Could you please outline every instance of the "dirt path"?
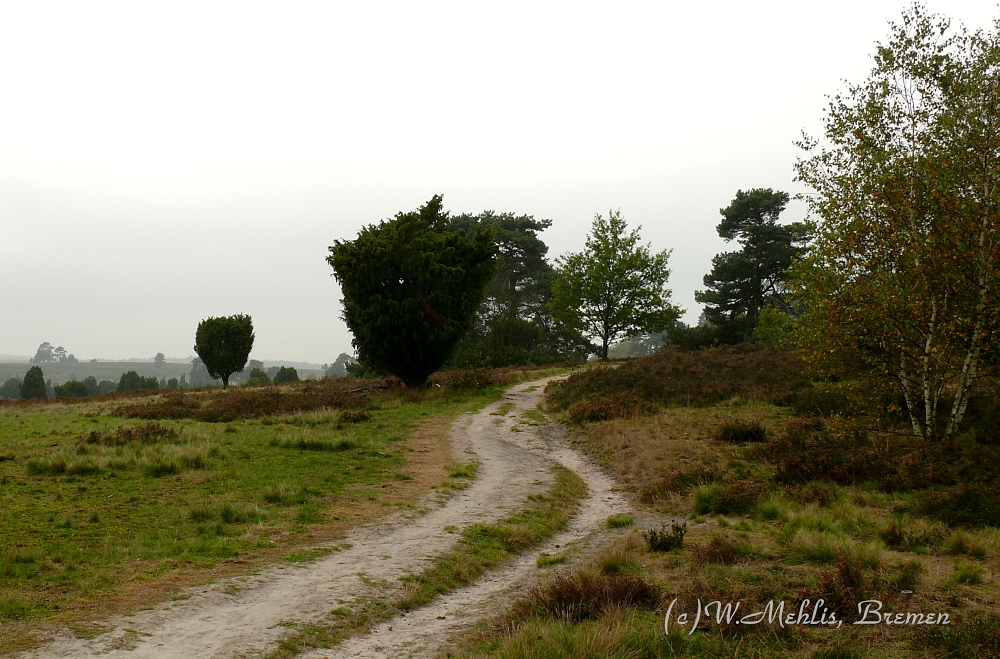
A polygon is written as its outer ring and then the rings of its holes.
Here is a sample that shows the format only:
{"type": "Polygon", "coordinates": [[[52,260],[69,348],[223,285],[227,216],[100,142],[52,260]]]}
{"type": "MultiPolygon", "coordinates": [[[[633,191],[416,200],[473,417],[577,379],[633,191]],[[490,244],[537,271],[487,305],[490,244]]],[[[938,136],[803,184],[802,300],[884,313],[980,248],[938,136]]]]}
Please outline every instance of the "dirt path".
{"type": "Polygon", "coordinates": [[[383,594],[396,586],[400,576],[423,571],[435,557],[451,548],[460,535],[453,532],[475,522],[493,522],[521,508],[527,495],[546,490],[552,480],[550,466],[554,460],[579,474],[591,491],[568,529],[504,569],[487,575],[480,582],[381,626],[369,635],[349,640],[337,649],[308,653],[305,657],[393,657],[434,652],[449,636],[497,607],[496,598],[532,580],[538,552],[554,553],[600,528],[607,515],[629,510],[626,500],[612,490],[612,482],[598,468],[562,443],[557,429],[528,423],[520,414],[535,407],[540,401],[547,379],[515,385],[500,401],[456,420],[451,433],[457,462],[479,461],[478,476],[470,487],[424,515],[409,520],[400,515],[351,531],[341,545],[351,545],[322,559],[304,565],[273,568],[253,577],[191,591],[190,598],[110,621],[114,630],[92,639],[77,639],[68,629],[47,646],[21,656],[26,657],[141,657],[174,658],[259,656],[290,631],[284,623],[324,620],[332,608],[347,605],[361,597],[383,594]]]}

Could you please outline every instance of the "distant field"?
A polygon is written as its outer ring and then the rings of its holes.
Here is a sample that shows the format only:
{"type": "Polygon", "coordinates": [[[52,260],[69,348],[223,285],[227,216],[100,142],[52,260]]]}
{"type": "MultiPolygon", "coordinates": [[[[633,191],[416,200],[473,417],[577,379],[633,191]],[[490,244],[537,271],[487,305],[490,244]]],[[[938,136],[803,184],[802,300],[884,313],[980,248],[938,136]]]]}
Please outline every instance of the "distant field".
{"type": "MultiPolygon", "coordinates": [[[[145,377],[154,376],[158,378],[164,377],[168,379],[175,377],[179,379],[181,375],[190,376],[191,364],[165,363],[161,367],[149,362],[96,362],[82,361],[74,364],[64,363],[40,364],[46,381],[51,378],[53,386],[72,380],[80,380],[93,375],[98,381],[107,380],[117,383],[123,373],[133,370],[145,377]]],[[[22,363],[0,363],[0,384],[12,377],[22,378],[27,371],[34,364],[22,363]]],[[[323,378],[322,370],[297,369],[300,379],[315,378],[323,378]]]]}

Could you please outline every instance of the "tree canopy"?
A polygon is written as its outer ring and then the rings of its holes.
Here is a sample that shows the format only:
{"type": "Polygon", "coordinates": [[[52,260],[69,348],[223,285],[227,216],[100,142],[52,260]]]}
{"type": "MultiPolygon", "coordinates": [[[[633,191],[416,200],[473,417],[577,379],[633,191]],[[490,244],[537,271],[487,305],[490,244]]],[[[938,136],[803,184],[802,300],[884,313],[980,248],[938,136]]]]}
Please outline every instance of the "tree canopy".
{"type": "Polygon", "coordinates": [[[48,396],[47,388],[41,367],[33,366],[26,373],[20,385],[20,397],[23,399],[46,399],[48,396]]]}
{"type": "Polygon", "coordinates": [[[210,376],[223,381],[223,387],[227,389],[230,376],[236,372],[242,372],[246,364],[255,339],[251,316],[238,314],[227,317],[211,317],[200,322],[197,328],[194,349],[204,364],[210,376]]]}
{"type": "Polygon", "coordinates": [[[437,195],[415,211],[398,213],[393,219],[364,227],[354,241],[334,241],[327,259],[343,292],[343,318],[353,335],[353,343],[362,364],[399,376],[409,387],[422,386],[428,377],[444,363],[463,334],[470,328],[482,300],[485,285],[493,275],[496,250],[492,231],[478,227],[471,235],[452,229],[448,213],[443,210],[441,196],[437,195]]]}
{"type": "Polygon", "coordinates": [[[478,229],[494,230],[498,253],[496,271],[485,287],[483,302],[477,312],[474,324],[458,345],[452,362],[458,365],[499,367],[524,363],[547,363],[577,357],[584,357],[594,349],[580,334],[555,322],[548,304],[551,297],[553,269],[546,259],[548,247],[537,234],[551,226],[551,219],[536,220],[533,216],[486,211],[477,215],[465,214],[452,217],[452,229],[464,231],[470,238],[478,229]]]}
{"type": "Polygon", "coordinates": [[[669,250],[651,254],[649,245],[639,244],[639,228],[629,232],[620,211],[610,211],[607,218],[596,215],[583,252],[568,254],[558,259],[550,306],[556,319],[600,342],[600,358],[607,360],[610,344],[619,338],[660,331],[670,326],[680,314],[680,310],[669,302],[670,291],[665,288],[669,273],[667,265],[669,250]]]}
{"type": "Polygon", "coordinates": [[[805,223],[779,224],[778,219],[790,199],[787,193],[758,188],[746,192],[739,190],[729,207],[719,210],[723,217],[717,228],[718,234],[728,242],[735,240],[740,244],[741,250],[721,253],[712,258],[712,271],[702,279],[707,290],[695,292],[695,299],[705,305],[705,317],[719,332],[723,341],[731,343],[747,340],[755,328],[760,312],[769,305],[786,312],[791,309],[785,274],[809,237],[808,227],[805,223]]]}
{"type": "Polygon", "coordinates": [[[902,23],[893,25],[888,42],[878,46],[870,77],[833,98],[827,112],[824,142],[806,136],[800,145],[808,152],[797,164],[797,176],[816,191],[806,199],[819,222],[816,243],[798,270],[805,309],[799,338],[813,361],[827,373],[859,372],[873,383],[886,382],[901,397],[913,432],[928,439],[954,437],[965,413],[973,383],[980,374],[984,351],[996,342],[1000,306],[1000,31],[971,33],[951,29],[948,21],[917,5],[904,13],[902,23]]]}
{"type": "Polygon", "coordinates": [[[134,369],[122,374],[116,389],[117,392],[147,391],[154,391],[158,389],[159,385],[157,378],[153,376],[146,377],[139,375],[134,369]]]}

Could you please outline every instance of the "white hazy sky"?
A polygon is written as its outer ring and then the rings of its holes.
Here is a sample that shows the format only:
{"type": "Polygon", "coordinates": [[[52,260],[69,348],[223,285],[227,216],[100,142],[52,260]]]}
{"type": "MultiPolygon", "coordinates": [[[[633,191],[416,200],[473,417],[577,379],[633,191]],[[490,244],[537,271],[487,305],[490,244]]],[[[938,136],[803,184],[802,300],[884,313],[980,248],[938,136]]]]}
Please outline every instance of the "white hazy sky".
{"type": "MultiPolygon", "coordinates": [[[[340,318],[340,292],[324,259],[334,238],[353,238],[361,226],[415,208],[439,192],[451,212],[507,211],[554,220],[544,236],[552,257],[581,249],[594,214],[618,208],[656,249],[673,249],[671,288],[691,323],[700,313],[693,296],[715,253],[728,249],[715,233],[720,211],[738,190],[764,186],[796,193],[792,169],[800,130],[819,134],[827,96],[867,76],[875,46],[908,4],[901,1],[761,2],[307,2],[123,2],[3,3],[0,13],[0,353],[31,355],[42,340],[62,345],[82,359],[190,355],[197,322],[206,317],[248,312],[256,328],[255,358],[329,362],[350,348],[350,334],[340,318]]],[[[989,28],[1000,12],[991,0],[931,0],[927,6],[971,27],[989,28]]],[[[785,216],[799,220],[804,208],[794,202],[785,216]]]]}

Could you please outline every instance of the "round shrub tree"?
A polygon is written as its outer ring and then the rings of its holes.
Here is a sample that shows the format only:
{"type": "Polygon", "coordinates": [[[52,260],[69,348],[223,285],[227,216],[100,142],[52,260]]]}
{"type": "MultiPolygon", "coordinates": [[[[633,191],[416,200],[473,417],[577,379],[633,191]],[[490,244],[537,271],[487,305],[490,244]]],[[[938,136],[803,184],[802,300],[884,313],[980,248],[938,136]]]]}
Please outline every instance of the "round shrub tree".
{"type": "Polygon", "coordinates": [[[22,399],[47,399],[47,389],[42,370],[39,366],[34,366],[29,369],[25,375],[20,387],[20,395],[22,399]]]}
{"type": "Polygon", "coordinates": [[[496,250],[492,230],[479,228],[470,236],[464,231],[453,231],[449,214],[442,209],[442,196],[436,196],[416,211],[397,214],[394,219],[365,227],[354,241],[334,241],[328,259],[343,292],[343,317],[352,333],[359,360],[376,370],[397,375],[410,387],[421,386],[447,359],[464,333],[470,328],[483,298],[485,285],[493,275],[496,250]]]}
{"type": "MultiPolygon", "coordinates": [[[[282,366],[273,378],[273,383],[278,384],[295,382],[299,381],[299,377],[295,368],[282,366]]],[[[266,379],[266,374],[263,375],[266,379]]]]}
{"type": "Polygon", "coordinates": [[[271,384],[271,380],[264,371],[259,368],[253,368],[250,372],[244,386],[258,386],[271,384]]]}
{"type": "Polygon", "coordinates": [[[229,377],[234,373],[242,372],[247,362],[255,337],[253,331],[252,320],[249,315],[240,314],[227,317],[209,318],[199,323],[196,333],[195,351],[206,367],[211,377],[222,380],[224,388],[228,388],[229,377]]]}

